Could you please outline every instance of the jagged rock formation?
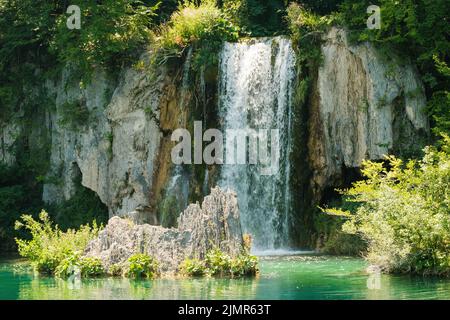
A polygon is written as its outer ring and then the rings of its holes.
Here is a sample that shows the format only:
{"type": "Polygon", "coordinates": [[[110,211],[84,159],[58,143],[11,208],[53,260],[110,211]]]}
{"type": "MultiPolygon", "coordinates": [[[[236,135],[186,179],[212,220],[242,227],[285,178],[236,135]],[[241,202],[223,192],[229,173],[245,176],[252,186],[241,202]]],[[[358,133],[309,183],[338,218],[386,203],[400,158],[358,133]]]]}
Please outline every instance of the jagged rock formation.
{"type": "Polygon", "coordinates": [[[324,61],[319,70],[310,107],[309,130],[310,134],[308,144],[310,164],[313,172],[312,183],[313,191],[317,199],[326,187],[341,185],[345,168],[359,168],[363,159],[379,160],[386,154],[408,148],[415,144],[420,147],[419,141],[428,131],[428,121],[425,113],[426,99],[420,76],[410,62],[402,62],[393,55],[384,58],[371,44],[350,45],[345,31],[337,28],[332,28],[326,36],[322,49],[324,61]]]}
{"type": "Polygon", "coordinates": [[[145,225],[136,225],[130,220],[117,217],[111,218],[105,229],[101,231],[97,239],[90,242],[85,252],[85,256],[96,257],[102,259],[105,269],[113,264],[124,264],[133,253],[147,253],[158,260],[162,272],[173,272],[185,258],[195,258],[202,259],[210,249],[217,247],[234,258],[244,249],[236,194],[230,190],[224,191],[219,188],[213,188],[210,195],[205,198],[201,206],[197,203],[189,206],[180,216],[178,220],[178,228],[167,229],[159,226],[145,225]]]}

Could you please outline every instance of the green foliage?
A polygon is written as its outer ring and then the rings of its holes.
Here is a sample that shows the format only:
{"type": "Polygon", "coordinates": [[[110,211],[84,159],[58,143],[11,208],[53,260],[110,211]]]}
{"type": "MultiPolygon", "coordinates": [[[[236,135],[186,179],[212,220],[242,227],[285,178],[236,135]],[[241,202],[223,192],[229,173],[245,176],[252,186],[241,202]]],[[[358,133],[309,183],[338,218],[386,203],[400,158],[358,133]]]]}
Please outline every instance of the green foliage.
{"type": "Polygon", "coordinates": [[[296,68],[297,69],[293,102],[297,107],[302,108],[307,103],[311,87],[312,76],[320,65],[322,61],[322,56],[321,47],[323,34],[334,21],[335,16],[325,16],[321,17],[303,6],[296,3],[291,3],[287,9],[286,13],[286,18],[287,22],[297,59],[296,68]]]}
{"type": "Polygon", "coordinates": [[[450,133],[450,91],[439,91],[434,93],[432,97],[428,103],[428,107],[429,113],[432,118],[434,125],[433,131],[437,136],[441,133],[450,133]]]}
{"type": "Polygon", "coordinates": [[[80,259],[81,274],[83,278],[84,277],[89,278],[101,276],[105,274],[105,271],[103,267],[101,259],[88,257],[84,257],[80,259]]]}
{"type": "Polygon", "coordinates": [[[215,249],[211,250],[206,254],[205,261],[210,274],[214,276],[223,276],[231,274],[231,257],[226,254],[216,247],[215,249]]]}
{"type": "Polygon", "coordinates": [[[380,266],[385,272],[407,272],[429,274],[450,274],[450,138],[444,135],[444,141],[440,149],[428,146],[425,150],[425,157],[419,161],[412,160],[405,164],[399,159],[393,156],[386,157],[387,167],[382,163],[366,161],[364,165],[363,173],[366,180],[357,182],[348,190],[342,191],[351,201],[361,203],[355,213],[341,212],[342,215],[347,215],[349,220],[344,225],[344,232],[360,234],[368,243],[368,251],[367,258],[371,263],[380,266]]]}
{"type": "Polygon", "coordinates": [[[232,258],[217,248],[216,248],[209,251],[206,255],[204,263],[205,263],[206,271],[207,274],[213,276],[232,276],[236,277],[245,276],[255,276],[258,272],[258,258],[249,254],[247,251],[235,258],[232,258]]]}
{"type": "Polygon", "coordinates": [[[287,15],[286,17],[294,48],[297,50],[297,56],[300,60],[299,63],[304,64],[308,67],[316,67],[321,60],[321,54],[320,45],[322,41],[321,37],[328,27],[332,25],[335,21],[335,16],[320,16],[296,3],[291,3],[287,9],[287,15]]]}
{"type": "Polygon", "coordinates": [[[78,252],[77,252],[66,256],[63,260],[59,262],[55,269],[54,273],[56,277],[63,278],[67,278],[72,275],[78,272],[81,274],[81,270],[79,266],[80,260],[80,256],[78,252]]]}
{"type": "Polygon", "coordinates": [[[62,278],[66,278],[72,275],[79,273],[81,277],[88,278],[98,277],[105,274],[102,264],[101,260],[97,258],[85,257],[80,257],[79,253],[77,252],[69,255],[59,263],[55,270],[55,276],[62,278]]]}
{"type": "Polygon", "coordinates": [[[203,49],[197,51],[193,58],[194,65],[198,68],[205,65],[209,65],[217,63],[217,53],[222,45],[223,41],[235,41],[238,37],[238,28],[229,21],[215,4],[214,1],[209,0],[197,5],[193,2],[187,1],[180,5],[177,11],[173,13],[169,21],[156,32],[154,46],[157,54],[154,63],[158,65],[164,64],[173,58],[178,58],[182,56],[188,46],[203,49]]]}
{"type": "MultiPolygon", "coordinates": [[[[8,119],[8,114],[15,112],[21,102],[22,106],[27,97],[24,91],[27,85],[39,81],[42,85],[42,74],[55,74],[68,64],[83,79],[88,81],[94,69],[119,67],[133,60],[150,40],[150,29],[153,25],[153,19],[158,6],[155,1],[123,0],[108,0],[102,1],[82,0],[77,3],[81,10],[81,30],[69,30],[66,25],[69,16],[66,12],[68,3],[60,1],[0,0],[0,118],[8,119]]],[[[46,104],[37,104],[41,109],[46,104]]]]}
{"type": "Polygon", "coordinates": [[[25,228],[31,235],[31,240],[18,239],[16,238],[19,254],[23,257],[27,258],[38,272],[46,274],[54,274],[57,268],[65,259],[70,258],[65,263],[66,265],[73,260],[75,255],[83,252],[88,242],[96,237],[99,231],[95,220],[92,225],[82,225],[78,231],[70,229],[65,232],[61,231],[57,225],[54,227],[47,212],[41,211],[38,221],[29,215],[22,215],[21,220],[16,222],[16,229],[25,228]]]}
{"type": "Polygon", "coordinates": [[[118,277],[123,275],[123,267],[119,264],[114,264],[109,267],[108,274],[114,277],[118,277]]]}
{"type": "MultiPolygon", "coordinates": [[[[339,216],[340,210],[336,214],[337,216],[331,215],[334,214],[333,210],[327,209],[327,214],[315,214],[314,228],[317,233],[316,238],[317,249],[322,253],[333,255],[360,256],[366,252],[367,248],[365,241],[358,235],[352,234],[348,234],[342,231],[342,226],[345,221],[343,217],[339,216]]],[[[341,209],[346,211],[346,208],[341,209]]]]}
{"type": "Polygon", "coordinates": [[[157,275],[158,271],[158,265],[157,261],[153,258],[146,254],[138,253],[140,254],[135,254],[131,256],[128,260],[128,268],[125,274],[129,277],[138,278],[152,278],[157,275]]]}
{"type": "Polygon", "coordinates": [[[217,1],[222,3],[222,8],[229,20],[242,28],[241,33],[248,36],[270,36],[282,32],[284,29],[283,15],[287,1],[281,0],[225,0],[221,1],[217,1]]]}
{"type": "Polygon", "coordinates": [[[245,237],[245,246],[243,252],[235,258],[233,258],[226,254],[218,248],[215,248],[207,252],[206,256],[204,260],[186,258],[180,265],[178,269],[180,274],[188,276],[216,276],[221,277],[230,276],[235,277],[254,276],[259,272],[258,265],[258,258],[249,254],[249,249],[251,245],[251,238],[248,236],[245,237]]]}
{"type": "Polygon", "coordinates": [[[230,269],[231,274],[236,277],[251,276],[255,276],[259,272],[258,263],[259,261],[257,257],[249,254],[242,254],[236,258],[231,260],[230,269]]]}
{"type": "Polygon", "coordinates": [[[307,9],[318,14],[322,15],[329,14],[336,11],[341,3],[345,1],[343,0],[300,0],[302,1],[297,1],[295,2],[299,3],[307,9]]]}
{"type": "Polygon", "coordinates": [[[72,64],[79,68],[86,73],[96,67],[106,67],[129,61],[143,45],[149,41],[153,17],[158,6],[157,4],[151,7],[145,6],[141,1],[133,0],[105,0],[100,2],[89,0],[83,0],[79,5],[82,12],[82,25],[80,30],[67,30],[66,21],[69,15],[67,14],[60,15],[56,18],[55,33],[51,43],[51,51],[58,57],[61,62],[72,64]]]}
{"type": "Polygon", "coordinates": [[[196,277],[205,275],[208,271],[205,265],[204,261],[203,261],[196,259],[186,259],[180,264],[179,269],[179,273],[183,275],[196,277]]]}
{"type": "Polygon", "coordinates": [[[15,221],[25,212],[39,212],[43,205],[41,199],[42,191],[42,187],[34,181],[29,180],[30,172],[22,167],[15,166],[10,167],[0,164],[0,251],[10,251],[15,247],[14,236],[25,236],[25,234],[20,232],[17,234],[14,230],[15,221]]]}

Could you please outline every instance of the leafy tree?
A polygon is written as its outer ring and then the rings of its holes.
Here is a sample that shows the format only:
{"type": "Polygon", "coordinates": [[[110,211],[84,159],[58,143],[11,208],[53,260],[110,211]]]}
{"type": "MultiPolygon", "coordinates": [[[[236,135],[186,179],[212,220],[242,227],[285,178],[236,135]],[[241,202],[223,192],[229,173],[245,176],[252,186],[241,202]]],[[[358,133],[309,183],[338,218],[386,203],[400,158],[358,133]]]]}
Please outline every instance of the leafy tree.
{"type": "Polygon", "coordinates": [[[56,20],[55,33],[51,46],[51,50],[59,59],[63,63],[73,64],[81,68],[82,72],[87,72],[94,67],[104,67],[113,66],[125,62],[136,54],[143,45],[149,41],[153,18],[159,4],[147,8],[142,2],[135,0],[105,0],[100,2],[89,0],[85,0],[79,4],[82,12],[82,26],[80,30],[68,30],[66,25],[67,15],[59,15],[56,20]]]}
{"type": "Polygon", "coordinates": [[[357,182],[348,190],[342,191],[348,201],[360,204],[354,212],[338,210],[330,211],[349,219],[343,230],[347,232],[360,234],[368,243],[368,253],[367,258],[371,263],[380,267],[387,272],[406,272],[432,274],[450,274],[450,140],[449,136],[444,136],[444,141],[440,149],[428,146],[425,150],[425,157],[419,161],[412,160],[405,164],[402,160],[390,155],[386,158],[387,164],[366,161],[362,172],[366,180],[357,182]]]}

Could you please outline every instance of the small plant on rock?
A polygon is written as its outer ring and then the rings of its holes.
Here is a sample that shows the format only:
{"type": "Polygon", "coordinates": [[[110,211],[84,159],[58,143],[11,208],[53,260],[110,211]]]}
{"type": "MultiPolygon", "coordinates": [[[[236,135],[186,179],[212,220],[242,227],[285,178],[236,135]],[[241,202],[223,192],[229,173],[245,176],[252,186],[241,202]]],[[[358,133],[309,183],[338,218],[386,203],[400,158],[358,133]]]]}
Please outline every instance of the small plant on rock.
{"type": "Polygon", "coordinates": [[[143,253],[139,253],[131,256],[128,260],[129,265],[126,274],[128,277],[137,278],[153,278],[158,272],[158,264],[156,260],[148,255],[143,253]]]}
{"type": "Polygon", "coordinates": [[[80,260],[81,272],[82,277],[97,277],[101,276],[105,274],[105,271],[102,264],[102,261],[97,258],[85,257],[80,260]]]}
{"type": "Polygon", "coordinates": [[[258,266],[258,262],[259,262],[257,257],[249,254],[242,254],[236,258],[231,260],[231,274],[236,277],[250,276],[254,276],[258,274],[259,270],[258,266]]]}
{"type": "Polygon", "coordinates": [[[108,273],[110,276],[119,277],[123,275],[123,267],[119,264],[114,264],[110,266],[108,270],[108,273]]]}
{"type": "Polygon", "coordinates": [[[204,262],[200,260],[196,259],[186,259],[180,264],[179,268],[179,272],[183,275],[190,276],[202,276],[206,274],[207,273],[207,269],[204,262]]]}
{"type": "Polygon", "coordinates": [[[210,274],[214,276],[223,276],[230,275],[231,271],[231,260],[230,256],[226,254],[219,249],[215,248],[207,253],[206,258],[206,265],[210,274]]]}

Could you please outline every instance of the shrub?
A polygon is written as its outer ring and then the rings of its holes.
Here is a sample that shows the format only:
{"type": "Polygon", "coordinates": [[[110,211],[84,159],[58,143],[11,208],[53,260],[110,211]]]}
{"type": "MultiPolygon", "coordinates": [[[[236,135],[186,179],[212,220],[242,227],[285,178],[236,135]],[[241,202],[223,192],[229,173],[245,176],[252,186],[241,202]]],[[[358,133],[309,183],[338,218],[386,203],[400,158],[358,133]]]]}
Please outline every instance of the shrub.
{"type": "Polygon", "coordinates": [[[216,7],[215,1],[207,0],[198,5],[190,1],[186,1],[180,5],[177,11],[173,13],[168,23],[164,25],[156,32],[154,45],[157,53],[154,63],[158,65],[166,63],[169,59],[181,57],[186,48],[191,45],[203,49],[196,53],[193,59],[194,65],[198,66],[212,64],[217,62],[217,58],[215,54],[220,50],[223,41],[235,41],[238,37],[238,28],[225,18],[220,9],[216,7]]]}
{"type": "Polygon", "coordinates": [[[105,271],[103,267],[102,262],[99,258],[83,257],[80,261],[81,273],[82,277],[96,277],[101,276],[105,274],[105,271]]]}
{"type": "Polygon", "coordinates": [[[59,263],[55,269],[55,276],[62,278],[66,278],[70,276],[79,272],[81,276],[80,260],[80,256],[79,253],[74,253],[69,255],[61,261],[59,263]]]}
{"type": "Polygon", "coordinates": [[[131,256],[128,260],[128,268],[126,274],[128,277],[139,278],[153,278],[158,272],[158,265],[157,261],[153,258],[146,254],[138,253],[140,254],[135,254],[131,256]]]}
{"type": "Polygon", "coordinates": [[[83,277],[88,278],[92,277],[96,277],[104,275],[105,273],[101,260],[97,258],[85,257],[80,257],[80,254],[77,252],[69,255],[59,263],[55,270],[55,276],[62,278],[66,278],[74,274],[79,273],[83,277]]]}
{"type": "MultiPolygon", "coordinates": [[[[239,277],[244,276],[254,276],[259,272],[258,267],[258,258],[249,254],[247,250],[233,259],[218,248],[216,248],[211,250],[207,253],[204,261],[196,259],[187,259],[183,261],[179,267],[179,272],[184,275],[191,276],[201,276],[205,275],[222,277],[227,276],[239,277]]],[[[247,239],[251,239],[248,236],[247,239]]]]}
{"type": "Polygon", "coordinates": [[[444,135],[444,141],[440,149],[428,146],[425,150],[425,155],[422,160],[405,163],[393,156],[386,157],[387,164],[365,161],[362,172],[366,180],[357,182],[348,190],[342,191],[351,201],[361,203],[354,213],[346,211],[336,210],[335,214],[346,216],[349,220],[343,225],[343,231],[360,234],[368,243],[368,251],[367,258],[370,263],[380,266],[385,272],[407,272],[425,274],[450,274],[450,138],[444,135]]]}
{"type": "Polygon", "coordinates": [[[204,262],[200,260],[196,259],[185,259],[181,264],[179,267],[179,272],[184,275],[189,276],[202,276],[206,274],[207,273],[207,269],[204,262]]]}
{"type": "Polygon", "coordinates": [[[248,276],[252,276],[256,275],[259,271],[258,264],[258,257],[247,254],[242,254],[236,258],[231,260],[231,264],[230,268],[231,270],[231,274],[236,277],[248,276]]]}
{"type": "Polygon", "coordinates": [[[122,276],[123,274],[123,267],[119,264],[114,264],[110,266],[108,270],[108,274],[115,277],[122,276]]]}
{"type": "MultiPolygon", "coordinates": [[[[16,221],[16,229],[24,228],[31,233],[32,240],[16,239],[18,250],[20,255],[30,260],[35,269],[41,273],[50,274],[54,274],[58,266],[62,261],[83,251],[90,240],[94,239],[100,230],[95,221],[93,222],[92,226],[88,225],[82,225],[78,231],[70,229],[63,233],[57,225],[53,226],[46,211],[42,211],[39,215],[39,219],[35,220],[31,215],[21,215],[21,221],[16,221]]],[[[70,262],[70,258],[67,262],[66,263],[70,262]]]]}
{"type": "Polygon", "coordinates": [[[216,275],[221,276],[231,275],[231,257],[226,254],[219,249],[216,248],[209,251],[206,255],[206,260],[205,258],[206,266],[210,274],[216,276],[216,275]]]}

